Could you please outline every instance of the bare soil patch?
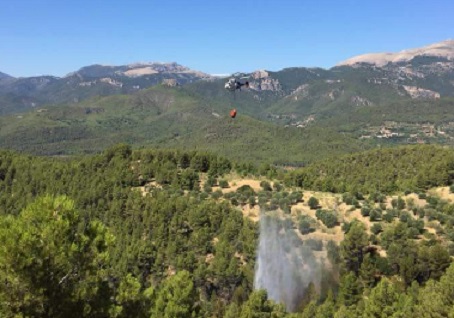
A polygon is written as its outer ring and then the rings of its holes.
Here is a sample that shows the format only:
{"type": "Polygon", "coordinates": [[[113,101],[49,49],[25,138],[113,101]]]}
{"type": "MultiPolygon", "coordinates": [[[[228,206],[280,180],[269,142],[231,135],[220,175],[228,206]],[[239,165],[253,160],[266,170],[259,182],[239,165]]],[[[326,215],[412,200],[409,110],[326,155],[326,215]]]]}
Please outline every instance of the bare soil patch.
{"type": "Polygon", "coordinates": [[[429,190],[429,195],[433,195],[438,197],[451,203],[453,203],[454,201],[454,193],[451,193],[449,187],[440,187],[436,188],[429,190]]]}

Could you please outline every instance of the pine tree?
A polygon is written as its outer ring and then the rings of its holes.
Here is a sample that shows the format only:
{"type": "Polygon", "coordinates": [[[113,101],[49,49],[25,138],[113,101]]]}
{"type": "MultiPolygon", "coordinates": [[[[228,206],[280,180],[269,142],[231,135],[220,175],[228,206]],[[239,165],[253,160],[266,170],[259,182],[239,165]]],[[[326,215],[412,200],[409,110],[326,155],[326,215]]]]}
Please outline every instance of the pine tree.
{"type": "Polygon", "coordinates": [[[151,316],[153,318],[187,318],[192,317],[196,312],[193,307],[195,300],[195,292],[194,285],[190,276],[189,272],[183,270],[170,277],[164,281],[161,288],[157,293],[156,301],[151,316]]]}
{"type": "Polygon", "coordinates": [[[328,292],[327,298],[325,300],[322,305],[319,306],[317,310],[317,314],[316,314],[315,318],[333,318],[335,311],[335,303],[333,293],[331,289],[328,292]]]}
{"type": "Polygon", "coordinates": [[[358,275],[364,256],[364,252],[369,243],[367,234],[363,222],[356,221],[352,223],[348,232],[345,236],[344,241],[341,242],[340,247],[340,253],[346,270],[351,271],[358,275]]]}
{"type": "Polygon", "coordinates": [[[384,318],[393,317],[393,315],[398,315],[399,311],[398,305],[399,295],[394,285],[385,278],[383,278],[377,286],[373,289],[368,297],[365,302],[365,307],[364,318],[384,318]]]}
{"type": "Polygon", "coordinates": [[[313,318],[316,316],[317,310],[317,305],[316,301],[311,301],[310,303],[306,305],[301,316],[303,318],[313,318]]]}
{"type": "Polygon", "coordinates": [[[78,315],[101,315],[109,310],[112,291],[106,283],[108,275],[106,268],[109,261],[108,246],[112,244],[114,239],[105,226],[97,221],[86,224],[80,223],[79,213],[75,210],[73,201],[64,196],[56,197],[47,196],[38,199],[27,207],[18,217],[8,217],[0,219],[0,283],[0,312],[3,316],[20,315],[40,317],[64,317],[78,315]]]}
{"type": "Polygon", "coordinates": [[[370,288],[374,286],[375,285],[376,277],[375,277],[377,270],[375,264],[371,255],[370,254],[366,254],[361,265],[359,276],[361,282],[364,288],[370,288]]]}
{"type": "Polygon", "coordinates": [[[341,277],[339,293],[338,301],[340,305],[344,305],[348,307],[356,304],[361,297],[362,291],[355,274],[352,271],[341,277]]]}
{"type": "Polygon", "coordinates": [[[241,313],[240,318],[255,318],[270,317],[271,312],[273,311],[270,303],[267,299],[267,292],[264,290],[258,290],[251,293],[247,302],[243,305],[241,313]]]}

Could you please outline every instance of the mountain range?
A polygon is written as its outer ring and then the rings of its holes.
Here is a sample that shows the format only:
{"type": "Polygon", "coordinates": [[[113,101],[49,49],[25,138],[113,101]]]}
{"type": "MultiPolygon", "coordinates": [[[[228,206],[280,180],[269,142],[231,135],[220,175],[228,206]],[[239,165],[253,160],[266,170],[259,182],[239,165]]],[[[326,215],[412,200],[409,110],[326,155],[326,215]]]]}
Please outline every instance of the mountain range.
{"type": "Polygon", "coordinates": [[[116,94],[128,94],[163,82],[172,85],[180,85],[200,79],[211,78],[208,74],[193,70],[175,63],[137,63],[128,65],[120,66],[94,65],[84,67],[63,77],[44,76],[17,78],[1,73],[0,78],[0,114],[19,112],[45,105],[63,103],[75,103],[94,96],[106,96],[116,94]]]}
{"type": "Polygon", "coordinates": [[[240,158],[245,154],[259,161],[284,162],[308,162],[318,158],[382,145],[387,146],[404,143],[431,143],[454,144],[454,40],[448,40],[421,48],[394,53],[367,54],[349,59],[330,69],[297,67],[286,68],[277,72],[262,70],[240,75],[250,83],[249,88],[232,94],[224,89],[225,78],[216,77],[173,63],[139,63],[123,66],[94,65],[85,67],[62,78],[47,76],[20,79],[0,74],[0,115],[0,147],[14,148],[41,154],[65,154],[97,151],[114,142],[125,142],[140,145],[209,149],[240,158]],[[234,107],[238,109],[240,116],[233,122],[227,117],[228,111],[234,107]]]}

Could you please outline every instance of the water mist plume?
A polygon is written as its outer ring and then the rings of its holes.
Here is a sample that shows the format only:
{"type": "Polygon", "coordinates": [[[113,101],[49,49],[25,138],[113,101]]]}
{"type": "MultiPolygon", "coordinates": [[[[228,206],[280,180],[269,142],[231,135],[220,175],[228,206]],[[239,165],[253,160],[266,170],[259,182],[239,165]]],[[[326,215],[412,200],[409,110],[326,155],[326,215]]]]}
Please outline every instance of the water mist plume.
{"type": "Polygon", "coordinates": [[[309,247],[305,246],[294,230],[290,219],[283,220],[277,212],[271,213],[260,212],[260,232],[255,275],[254,284],[254,289],[265,289],[268,294],[268,298],[273,300],[286,306],[287,311],[295,311],[298,307],[310,282],[314,283],[318,291],[320,288],[321,266],[316,260],[312,251],[309,247]]]}

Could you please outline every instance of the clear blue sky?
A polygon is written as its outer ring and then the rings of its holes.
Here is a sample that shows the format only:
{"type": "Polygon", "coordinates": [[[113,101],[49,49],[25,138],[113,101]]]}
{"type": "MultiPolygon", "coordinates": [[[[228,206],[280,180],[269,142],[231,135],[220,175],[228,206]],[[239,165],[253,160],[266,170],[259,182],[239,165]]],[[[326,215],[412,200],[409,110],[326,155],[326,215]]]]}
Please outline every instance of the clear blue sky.
{"type": "Polygon", "coordinates": [[[373,52],[390,52],[427,45],[454,37],[454,0],[448,0],[288,0],[262,1],[234,0],[229,1],[207,0],[116,1],[90,0],[0,0],[0,71],[15,76],[31,76],[47,74],[61,76],[87,65],[98,63],[102,64],[119,65],[142,61],[176,62],[194,69],[210,73],[231,73],[237,71],[252,71],[258,69],[279,70],[285,67],[300,66],[316,66],[328,68],[343,60],[356,55],[373,52]]]}

